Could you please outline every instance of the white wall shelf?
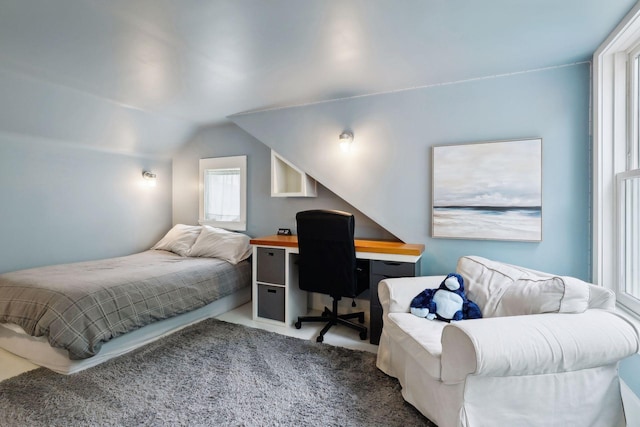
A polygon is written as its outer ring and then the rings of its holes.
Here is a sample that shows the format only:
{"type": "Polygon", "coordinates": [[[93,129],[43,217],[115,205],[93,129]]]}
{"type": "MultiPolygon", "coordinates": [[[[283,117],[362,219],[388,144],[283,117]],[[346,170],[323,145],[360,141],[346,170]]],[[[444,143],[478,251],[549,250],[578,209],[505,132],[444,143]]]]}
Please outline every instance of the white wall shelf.
{"type": "Polygon", "coordinates": [[[271,152],[271,197],[317,197],[317,185],[315,180],[283,158],[273,150],[271,152]]]}

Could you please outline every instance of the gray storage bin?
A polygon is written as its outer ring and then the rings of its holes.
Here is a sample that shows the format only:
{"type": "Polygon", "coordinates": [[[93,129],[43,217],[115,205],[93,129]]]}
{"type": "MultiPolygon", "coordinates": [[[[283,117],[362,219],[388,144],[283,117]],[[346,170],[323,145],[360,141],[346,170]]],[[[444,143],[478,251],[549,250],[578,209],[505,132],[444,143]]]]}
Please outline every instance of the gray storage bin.
{"type": "Polygon", "coordinates": [[[279,249],[259,247],[257,251],[257,282],[263,282],[282,285],[285,284],[285,249],[279,249]]]}
{"type": "Polygon", "coordinates": [[[285,321],[285,288],[283,287],[273,286],[258,284],[257,288],[258,290],[258,316],[261,317],[283,322],[285,321]]]}

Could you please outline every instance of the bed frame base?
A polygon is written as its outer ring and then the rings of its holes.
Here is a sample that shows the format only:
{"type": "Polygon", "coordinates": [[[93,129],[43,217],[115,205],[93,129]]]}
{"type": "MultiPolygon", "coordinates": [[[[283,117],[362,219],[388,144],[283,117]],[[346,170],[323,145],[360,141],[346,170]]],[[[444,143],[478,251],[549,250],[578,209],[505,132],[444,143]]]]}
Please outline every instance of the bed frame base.
{"type": "Polygon", "coordinates": [[[251,301],[251,286],[239,290],[234,293],[193,311],[156,322],[116,338],[104,344],[98,354],[88,359],[76,360],[70,360],[66,350],[51,347],[45,337],[33,337],[0,325],[0,347],[35,364],[65,375],[75,373],[94,366],[131,351],[207,318],[213,317],[227,312],[239,306],[251,301]]]}

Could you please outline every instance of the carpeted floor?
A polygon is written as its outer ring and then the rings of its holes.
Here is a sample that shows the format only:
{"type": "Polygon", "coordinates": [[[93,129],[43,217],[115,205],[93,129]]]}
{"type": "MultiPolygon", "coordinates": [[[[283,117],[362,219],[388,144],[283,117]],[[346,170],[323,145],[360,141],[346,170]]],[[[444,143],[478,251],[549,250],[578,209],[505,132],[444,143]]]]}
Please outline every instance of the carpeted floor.
{"type": "Polygon", "coordinates": [[[403,400],[397,380],[386,376],[376,368],[374,354],[316,343],[234,324],[209,319],[134,352],[91,369],[69,376],[57,374],[43,368],[28,372],[0,383],[0,425],[5,426],[255,426],[435,426],[403,400]]]}

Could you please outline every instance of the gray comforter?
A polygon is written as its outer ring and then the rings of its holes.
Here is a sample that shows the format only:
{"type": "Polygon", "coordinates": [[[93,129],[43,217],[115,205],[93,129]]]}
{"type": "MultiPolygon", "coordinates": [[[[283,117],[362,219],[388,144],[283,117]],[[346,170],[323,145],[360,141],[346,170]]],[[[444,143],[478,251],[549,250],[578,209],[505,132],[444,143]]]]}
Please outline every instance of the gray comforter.
{"type": "Polygon", "coordinates": [[[128,256],[103,260],[43,267],[0,274],[0,322],[17,324],[32,336],[46,336],[51,346],[68,350],[70,359],[83,359],[95,355],[106,341],[156,321],[196,309],[225,296],[243,287],[250,286],[251,278],[251,267],[248,260],[235,265],[215,258],[185,258],[169,252],[158,250],[151,250],[128,256]]]}

